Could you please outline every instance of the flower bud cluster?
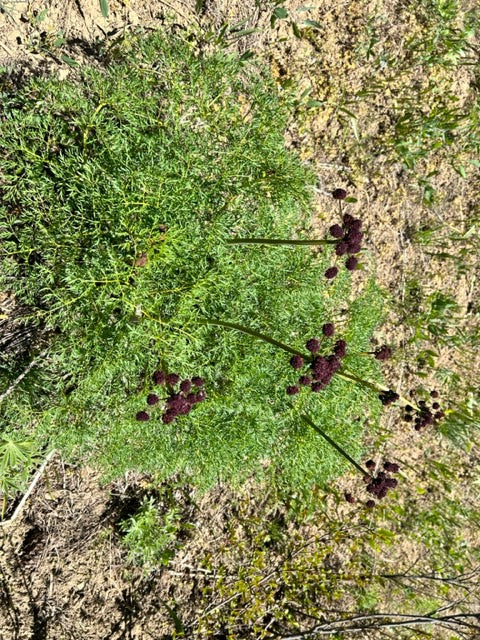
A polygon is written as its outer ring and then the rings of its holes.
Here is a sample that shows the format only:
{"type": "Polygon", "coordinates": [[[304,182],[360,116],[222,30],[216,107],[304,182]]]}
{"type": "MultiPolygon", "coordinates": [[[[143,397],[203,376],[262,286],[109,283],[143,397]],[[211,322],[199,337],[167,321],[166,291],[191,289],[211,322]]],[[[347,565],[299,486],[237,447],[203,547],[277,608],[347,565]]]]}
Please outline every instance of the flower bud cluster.
{"type": "Polygon", "coordinates": [[[340,188],[336,188],[332,193],[332,197],[337,200],[345,200],[347,196],[347,191],[344,189],[340,188]]]}
{"type": "MultiPolygon", "coordinates": [[[[385,461],[383,465],[383,470],[381,470],[375,475],[365,474],[364,479],[366,486],[366,491],[378,500],[385,498],[390,490],[396,488],[398,484],[397,479],[390,476],[389,474],[394,474],[399,472],[399,465],[389,461],[385,461]]],[[[372,460],[368,460],[365,465],[369,471],[373,471],[377,464],[372,460]]],[[[344,495],[346,502],[353,503],[356,501],[352,493],[345,493],[344,495]]],[[[366,508],[373,508],[376,504],[375,500],[370,499],[365,502],[366,508]]]]}
{"type": "MultiPolygon", "coordinates": [[[[346,260],[345,265],[348,271],[354,271],[358,264],[358,259],[353,255],[360,252],[362,245],[363,234],[361,230],[362,225],[362,221],[347,213],[343,217],[343,225],[335,224],[330,227],[329,231],[331,236],[336,239],[335,246],[335,254],[340,257],[346,255],[350,256],[346,260]]],[[[327,279],[334,279],[338,273],[338,267],[332,266],[326,270],[325,275],[327,279]]]]}
{"type": "Polygon", "coordinates": [[[366,485],[366,491],[374,496],[379,500],[385,498],[390,490],[397,487],[398,483],[397,479],[393,478],[387,472],[396,473],[399,471],[398,465],[387,461],[383,466],[383,470],[379,471],[375,476],[370,476],[366,485]]]}
{"type": "Polygon", "coordinates": [[[392,354],[392,350],[389,346],[385,345],[380,346],[377,350],[373,352],[374,358],[380,361],[384,361],[390,359],[390,358],[392,354]]]}
{"type": "Polygon", "coordinates": [[[441,410],[441,406],[436,400],[439,395],[435,390],[430,393],[431,398],[435,401],[429,406],[425,400],[419,400],[417,404],[419,409],[417,411],[412,405],[406,405],[404,409],[403,421],[410,423],[413,423],[413,426],[416,431],[420,431],[426,427],[436,425],[439,421],[445,417],[445,413],[441,410]]]}
{"type": "MultiPolygon", "coordinates": [[[[164,386],[165,391],[163,401],[156,393],[150,393],[147,397],[146,401],[150,408],[158,405],[162,406],[163,411],[161,415],[161,419],[164,424],[170,424],[179,416],[188,414],[196,404],[204,401],[206,396],[204,389],[204,381],[201,377],[197,376],[190,379],[181,379],[179,375],[175,373],[168,373],[158,370],[153,373],[152,379],[155,384],[164,386]]],[[[136,414],[137,421],[146,421],[150,419],[150,414],[146,411],[141,411],[136,414]]]]}
{"type": "MultiPolygon", "coordinates": [[[[321,344],[320,340],[316,338],[312,338],[307,341],[305,347],[313,355],[307,359],[299,355],[295,355],[290,358],[290,365],[295,369],[299,371],[308,367],[298,378],[297,384],[288,386],[285,391],[289,395],[297,395],[300,391],[301,387],[309,387],[311,391],[318,392],[324,389],[329,383],[334,375],[341,365],[341,360],[346,356],[346,341],[341,339],[336,341],[330,354],[326,355],[319,355],[321,344]]],[[[322,334],[326,337],[330,338],[334,335],[335,329],[333,323],[325,323],[322,328],[322,334]]]]}
{"type": "Polygon", "coordinates": [[[384,406],[387,406],[395,402],[400,398],[399,394],[392,390],[388,389],[381,392],[378,396],[380,400],[384,406]]]}

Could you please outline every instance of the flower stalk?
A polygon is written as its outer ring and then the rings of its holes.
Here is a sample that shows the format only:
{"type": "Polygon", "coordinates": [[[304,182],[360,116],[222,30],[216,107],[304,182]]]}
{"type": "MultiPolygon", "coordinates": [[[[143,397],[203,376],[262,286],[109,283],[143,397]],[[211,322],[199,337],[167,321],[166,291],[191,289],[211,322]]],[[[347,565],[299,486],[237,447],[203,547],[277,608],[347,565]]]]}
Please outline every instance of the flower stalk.
{"type": "MultiPolygon", "coordinates": [[[[343,369],[337,373],[339,376],[347,380],[353,381],[378,393],[385,392],[389,391],[388,387],[381,386],[359,377],[349,372],[345,369],[343,369]]],[[[398,399],[404,406],[409,405],[413,407],[417,411],[422,410],[411,400],[399,395],[398,399]]]]}
{"type": "Polygon", "coordinates": [[[336,240],[320,240],[310,239],[300,240],[269,238],[234,238],[226,240],[227,244],[236,244],[245,245],[249,244],[272,245],[302,246],[315,246],[336,244],[336,240]]]}
{"type": "Polygon", "coordinates": [[[348,453],[329,436],[317,425],[313,421],[309,416],[305,414],[301,414],[300,417],[303,421],[311,427],[320,435],[347,460],[365,477],[369,477],[371,475],[357,463],[348,453]]]}
{"type": "Polygon", "coordinates": [[[210,319],[206,319],[204,320],[198,320],[198,323],[204,325],[210,325],[222,327],[239,331],[277,347],[291,354],[306,357],[304,353],[268,336],[257,331],[243,326],[239,324],[230,322],[210,319]]]}

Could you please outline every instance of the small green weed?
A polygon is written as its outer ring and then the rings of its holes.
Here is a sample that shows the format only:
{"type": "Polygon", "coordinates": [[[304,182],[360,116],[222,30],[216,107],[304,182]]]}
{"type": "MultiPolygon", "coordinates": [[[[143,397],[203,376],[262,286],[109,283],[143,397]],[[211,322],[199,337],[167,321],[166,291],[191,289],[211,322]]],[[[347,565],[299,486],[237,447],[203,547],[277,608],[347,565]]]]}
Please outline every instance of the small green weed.
{"type": "Polygon", "coordinates": [[[475,385],[467,384],[456,374],[449,373],[448,379],[449,383],[448,387],[452,397],[451,408],[446,414],[446,418],[440,426],[441,433],[457,444],[462,446],[468,451],[473,447],[478,445],[478,434],[480,430],[480,397],[478,389],[475,385]]]}
{"type": "Polygon", "coordinates": [[[120,523],[120,529],[123,534],[123,544],[128,548],[128,558],[130,562],[141,566],[149,571],[157,566],[165,566],[174,555],[178,542],[177,538],[181,525],[181,512],[174,506],[161,516],[154,498],[144,496],[137,513],[120,523]]]}
{"type": "Polygon", "coordinates": [[[422,35],[409,38],[405,44],[406,49],[410,52],[416,63],[424,64],[430,66],[440,66],[451,67],[471,63],[474,47],[472,41],[478,29],[479,21],[478,10],[462,12],[458,0],[423,0],[419,2],[412,3],[411,8],[415,13],[422,27],[422,35]]]}
{"type": "Polygon", "coordinates": [[[8,498],[13,494],[18,491],[24,490],[31,471],[35,464],[40,460],[41,454],[38,450],[34,441],[25,439],[21,436],[14,437],[3,434],[0,438],[0,496],[2,500],[2,504],[0,514],[0,518],[4,518],[8,503],[8,498]]]}
{"type": "Polygon", "coordinates": [[[476,256],[476,251],[480,238],[480,229],[478,213],[474,212],[459,226],[443,223],[425,223],[417,228],[409,230],[410,239],[424,248],[425,254],[441,262],[449,262],[454,268],[459,276],[469,274],[475,266],[476,256]]]}
{"type": "MultiPolygon", "coordinates": [[[[405,322],[411,325],[414,330],[414,334],[411,339],[415,343],[422,341],[430,341],[447,346],[460,346],[465,343],[466,338],[458,328],[458,319],[460,316],[460,308],[457,302],[453,296],[439,291],[436,291],[419,300],[420,306],[416,314],[405,314],[405,322]]],[[[415,282],[412,287],[409,288],[413,295],[415,290],[415,282]]]]}

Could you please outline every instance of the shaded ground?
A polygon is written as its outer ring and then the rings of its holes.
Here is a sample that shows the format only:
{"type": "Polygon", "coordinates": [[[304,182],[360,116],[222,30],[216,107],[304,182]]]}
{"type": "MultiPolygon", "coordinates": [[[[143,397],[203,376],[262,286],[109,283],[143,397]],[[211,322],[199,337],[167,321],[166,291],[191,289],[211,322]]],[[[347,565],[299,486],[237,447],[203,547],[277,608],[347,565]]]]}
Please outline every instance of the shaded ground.
{"type": "MultiPolygon", "coordinates": [[[[137,510],[143,496],[154,492],[149,480],[132,475],[102,489],[96,470],[71,468],[56,457],[14,524],[0,527],[0,640],[168,638],[184,629],[187,637],[227,638],[225,623],[237,638],[263,637],[251,631],[254,625],[281,636],[275,625],[295,597],[308,608],[286,578],[293,571],[327,619],[360,609],[385,611],[387,606],[429,610],[441,605],[426,588],[421,604],[388,584],[374,590],[358,577],[362,571],[432,571],[435,544],[454,557],[462,538],[469,550],[480,550],[477,518],[478,448],[474,441],[466,454],[455,453],[438,433],[421,439],[398,427],[398,415],[392,411],[386,418],[381,450],[405,468],[397,508],[368,515],[341,502],[341,490],[353,487],[353,478],[342,478],[330,496],[319,496],[319,515],[300,525],[253,483],[236,496],[221,488],[202,498],[178,482],[167,498],[155,494],[166,508],[179,504],[184,525],[173,561],[149,575],[126,563],[127,552],[121,543],[119,523],[137,510]],[[432,525],[427,516],[446,497],[469,508],[437,517],[457,519],[455,525],[432,525]],[[453,468],[461,490],[434,466],[434,462],[453,468]],[[357,581],[339,579],[350,572],[357,581]],[[329,589],[317,587],[322,578],[329,589]],[[394,543],[387,532],[396,531],[394,543]]],[[[363,268],[375,271],[392,299],[389,321],[378,341],[391,343],[398,351],[386,374],[393,387],[407,389],[417,383],[416,370],[426,348],[437,349],[433,368],[425,366],[424,386],[441,388],[453,398],[454,390],[442,370],[464,373],[472,381],[479,380],[480,354],[474,342],[457,345],[446,337],[478,328],[478,196],[480,180],[469,164],[460,136],[453,146],[444,144],[417,159],[414,171],[407,171],[394,145],[410,134],[400,132],[398,123],[405,117],[416,137],[414,117],[408,115],[407,95],[426,96],[422,109],[435,97],[426,91],[432,79],[441,89],[455,94],[460,109],[471,105],[479,83],[475,65],[457,66],[453,77],[448,65],[407,64],[419,47],[407,48],[408,39],[428,42],[428,23],[406,3],[319,1],[307,16],[320,26],[302,29],[303,39],[295,38],[290,20],[280,20],[270,28],[271,9],[261,12],[254,3],[206,1],[198,14],[194,2],[109,2],[109,18],[104,18],[96,1],[5,2],[0,5],[0,65],[12,66],[19,76],[45,70],[65,78],[86,61],[140,25],[150,29],[172,22],[181,26],[246,22],[241,27],[259,30],[238,41],[232,34],[230,47],[261,52],[281,84],[312,90],[299,104],[287,134],[287,141],[318,174],[317,225],[331,224],[331,189],[342,185],[358,200],[349,207],[366,221],[369,253],[363,268]],[[439,339],[429,333],[428,296],[437,291],[453,297],[459,305],[454,316],[445,315],[439,339]],[[452,168],[463,162],[468,169],[468,180],[452,168]],[[403,61],[399,69],[388,62],[390,54],[403,61]],[[434,194],[433,204],[424,204],[431,189],[434,194]]],[[[464,608],[480,611],[477,587],[470,588],[464,608]]],[[[308,617],[292,609],[293,622],[308,629],[308,617]]],[[[285,4],[300,25],[299,1],[285,4]]],[[[457,572],[468,569],[468,561],[459,555],[457,572]]],[[[1,312],[8,317],[12,304],[4,297],[1,312]]],[[[478,46],[468,54],[478,63],[478,46]]],[[[435,130],[424,144],[437,141],[435,130]]],[[[455,591],[443,595],[454,601],[455,591]]],[[[432,637],[442,637],[438,628],[432,637]]]]}

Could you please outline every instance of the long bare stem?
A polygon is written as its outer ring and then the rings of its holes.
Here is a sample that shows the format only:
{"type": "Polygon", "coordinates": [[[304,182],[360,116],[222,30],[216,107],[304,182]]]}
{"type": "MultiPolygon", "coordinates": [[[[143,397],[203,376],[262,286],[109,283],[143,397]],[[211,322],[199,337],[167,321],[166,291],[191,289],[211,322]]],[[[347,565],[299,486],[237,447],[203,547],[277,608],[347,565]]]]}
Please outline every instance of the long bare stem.
{"type": "Polygon", "coordinates": [[[196,321],[200,324],[218,326],[236,330],[256,338],[280,348],[285,351],[294,355],[299,355],[305,358],[309,357],[304,354],[304,353],[268,336],[257,331],[236,323],[210,319],[196,321]]]}
{"type": "Polygon", "coordinates": [[[369,630],[376,630],[384,628],[395,628],[429,624],[441,626],[459,631],[461,629],[479,631],[480,626],[466,621],[471,619],[478,620],[478,614],[461,614],[438,617],[427,615],[416,615],[389,613],[358,615],[340,619],[324,622],[308,630],[298,632],[293,635],[281,636],[278,640],[300,640],[313,639],[321,635],[332,635],[359,632],[364,633],[369,630]]]}
{"type": "Polygon", "coordinates": [[[319,427],[317,426],[309,416],[305,414],[301,414],[301,419],[318,433],[333,447],[359,471],[364,476],[369,476],[369,473],[362,468],[349,454],[319,427]]]}
{"type": "Polygon", "coordinates": [[[335,244],[336,240],[316,240],[312,239],[298,240],[287,239],[261,238],[233,238],[226,241],[227,244],[240,244],[244,245],[249,244],[277,245],[296,246],[317,246],[335,244]]]}
{"type": "MultiPolygon", "coordinates": [[[[374,383],[370,381],[360,378],[344,369],[342,369],[336,374],[347,380],[353,381],[365,387],[369,388],[378,393],[384,392],[389,390],[388,388],[374,383]]],[[[413,407],[417,412],[421,411],[419,407],[411,400],[399,395],[399,400],[405,405],[409,405],[413,407]]]]}
{"type": "Polygon", "coordinates": [[[47,352],[47,349],[45,349],[37,356],[33,359],[27,367],[12,383],[7,390],[0,395],[0,404],[5,399],[13,392],[16,387],[26,376],[30,371],[39,361],[47,352]]]}

